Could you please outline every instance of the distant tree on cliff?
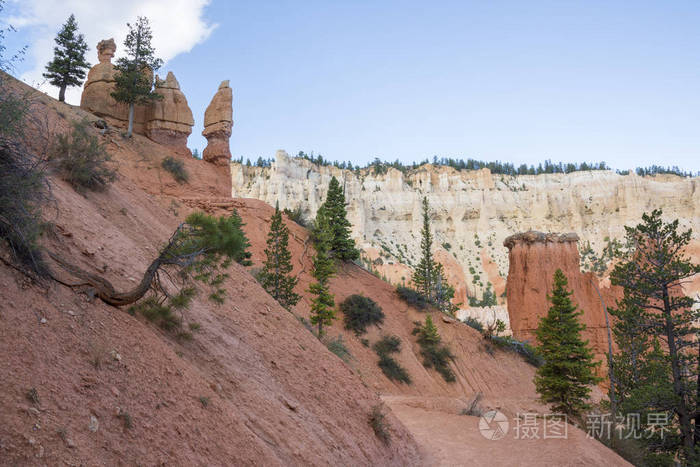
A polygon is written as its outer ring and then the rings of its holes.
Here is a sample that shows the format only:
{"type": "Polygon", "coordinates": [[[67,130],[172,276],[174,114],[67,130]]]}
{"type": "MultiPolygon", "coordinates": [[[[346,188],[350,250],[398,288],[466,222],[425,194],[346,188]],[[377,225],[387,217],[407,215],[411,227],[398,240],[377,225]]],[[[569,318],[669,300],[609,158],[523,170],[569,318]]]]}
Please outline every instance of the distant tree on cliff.
{"type": "Polygon", "coordinates": [[[271,225],[267,241],[267,248],[263,251],[267,257],[260,275],[260,281],[265,290],[285,308],[289,309],[298,303],[300,296],[293,291],[298,281],[297,277],[292,276],[291,254],[288,247],[289,231],[283,221],[278,202],[271,220],[271,225]]]}
{"type": "Polygon", "coordinates": [[[577,319],[582,313],[571,301],[572,292],[567,290],[567,279],[559,268],[554,275],[554,287],[552,293],[548,298],[552,304],[546,316],[541,319],[536,334],[539,344],[538,350],[544,359],[544,364],[537,369],[535,380],[536,389],[543,402],[551,404],[554,411],[573,416],[579,416],[581,412],[589,407],[586,401],[590,392],[589,386],[596,383],[600,380],[593,371],[599,363],[593,362],[593,354],[588,344],[581,336],[581,332],[587,327],[577,319]]]}
{"type": "Polygon", "coordinates": [[[330,251],[333,256],[343,261],[351,261],[359,258],[359,252],[355,246],[355,242],[351,237],[351,224],[347,219],[347,214],[345,198],[342,187],[336,177],[332,177],[330,182],[327,196],[323,206],[326,212],[330,228],[330,251]]]}
{"type": "Polygon", "coordinates": [[[641,353],[640,362],[630,369],[631,374],[624,394],[626,411],[666,413],[668,417],[668,429],[665,439],[647,442],[648,449],[668,458],[679,457],[689,465],[700,465],[700,332],[700,309],[692,309],[695,301],[684,293],[682,285],[700,272],[700,265],[692,263],[686,252],[692,237],[692,230],[678,232],[679,220],[666,223],[661,218],[662,210],[655,210],[650,214],[643,214],[641,223],[635,227],[626,227],[627,240],[634,247],[627,259],[616,265],[611,275],[611,283],[624,287],[625,297],[616,311],[620,317],[634,321],[628,324],[632,329],[622,329],[620,323],[615,327],[623,333],[615,333],[621,353],[616,357],[624,361],[634,358],[633,351],[641,353]],[[648,342],[656,343],[660,341],[665,345],[655,345],[650,352],[648,342]],[[634,348],[629,345],[629,340],[634,340],[634,348]]]}
{"type": "Polygon", "coordinates": [[[451,303],[451,300],[454,296],[454,288],[451,287],[444,276],[443,266],[435,261],[432,252],[432,247],[433,239],[430,226],[430,221],[429,204],[426,196],[423,199],[423,225],[421,233],[421,258],[413,273],[412,280],[418,292],[428,301],[432,303],[443,311],[450,312],[454,312],[454,308],[451,303]]]}
{"type": "Polygon", "coordinates": [[[318,331],[319,337],[323,335],[323,325],[330,325],[335,317],[335,306],[334,297],[329,290],[329,282],[335,271],[335,266],[333,260],[330,256],[330,247],[332,234],[327,213],[322,206],[317,213],[314,232],[316,253],[313,259],[312,275],[317,281],[311,284],[309,290],[315,296],[312,300],[311,311],[311,323],[318,326],[318,331]]]}
{"type": "Polygon", "coordinates": [[[73,14],[71,14],[55,38],[54,57],[45,67],[47,71],[43,75],[53,85],[59,87],[59,101],[64,102],[66,88],[72,86],[80,86],[85,78],[86,72],[90,65],[85,58],[85,54],[88,48],[87,43],[85,42],[83,34],[77,34],[78,26],[73,14]]]}
{"type": "Polygon", "coordinates": [[[111,95],[116,101],[125,103],[129,105],[129,111],[127,137],[131,137],[133,130],[134,110],[135,104],[142,104],[154,100],[162,99],[162,96],[153,91],[153,73],[162,65],[163,61],[155,56],[155,49],[151,46],[152,36],[149,20],[145,17],[138,17],[137,22],[133,25],[128,22],[129,32],[124,42],[127,56],[118,59],[115,68],[117,72],[115,76],[116,86],[115,90],[111,95]]]}

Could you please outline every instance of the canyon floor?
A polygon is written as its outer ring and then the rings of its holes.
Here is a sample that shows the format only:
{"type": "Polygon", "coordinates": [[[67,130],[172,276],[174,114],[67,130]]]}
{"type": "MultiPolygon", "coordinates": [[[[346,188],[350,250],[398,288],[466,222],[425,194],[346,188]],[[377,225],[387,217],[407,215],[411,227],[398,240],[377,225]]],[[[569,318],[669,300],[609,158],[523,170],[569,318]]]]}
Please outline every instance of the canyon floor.
{"type": "MultiPolygon", "coordinates": [[[[302,299],[291,312],[283,309],[262,289],[252,275],[261,264],[272,206],[254,199],[231,199],[229,170],[190,158],[182,158],[191,180],[179,185],[160,165],[170,151],[140,135],[126,141],[116,129],[99,135],[119,168],[120,177],[106,192],[79,194],[56,176],[50,176],[53,205],[44,213],[51,226],[42,243],[88,271],[104,276],[120,289],[133,288],[163,243],[187,214],[199,209],[219,216],[236,210],[244,220],[254,264],[248,268],[233,264],[224,286],[228,299],[218,306],[199,294],[184,318],[201,326],[191,341],[180,341],[145,320],[54,282],[33,282],[6,264],[0,264],[0,423],[0,464],[19,465],[607,465],[627,465],[622,458],[572,426],[567,439],[516,440],[512,429],[503,440],[491,441],[480,434],[478,417],[460,415],[480,393],[482,409],[498,409],[513,423],[519,413],[548,413],[538,401],[532,381],[535,369],[513,353],[486,348],[479,333],[459,321],[431,312],[442,337],[454,354],[455,383],[446,383],[435,371],[425,368],[412,329],[427,315],[401,302],[392,286],[352,263],[341,266],[330,286],[337,303],[357,292],[376,300],[386,315],[384,323],[359,338],[342,327],[342,313],[328,331],[328,339],[340,336],[352,355],[344,362],[304,327],[299,318],[309,316],[311,248],[308,230],[288,220],[292,259],[302,299]],[[412,385],[398,384],[386,378],[377,365],[378,356],[360,338],[373,343],[386,333],[400,337],[401,351],[396,358],[412,377],[412,385]],[[367,420],[374,406],[383,406],[392,443],[386,445],[375,435],[367,420]]],[[[96,117],[37,93],[33,95],[33,113],[43,116],[52,132],[66,131],[72,119],[96,117]]],[[[31,128],[39,136],[46,136],[44,126],[31,128]]]]}

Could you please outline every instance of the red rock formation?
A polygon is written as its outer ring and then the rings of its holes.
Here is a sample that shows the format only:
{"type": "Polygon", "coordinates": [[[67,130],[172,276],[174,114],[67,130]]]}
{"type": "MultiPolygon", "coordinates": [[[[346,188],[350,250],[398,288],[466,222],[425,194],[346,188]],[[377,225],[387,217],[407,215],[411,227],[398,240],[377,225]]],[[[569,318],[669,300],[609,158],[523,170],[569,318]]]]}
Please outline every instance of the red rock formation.
{"type": "Polygon", "coordinates": [[[233,124],[232,115],[232,90],[229,86],[229,81],[227,80],[221,83],[218,90],[205,112],[203,136],[209,141],[202,155],[204,160],[217,165],[228,166],[231,156],[229,144],[229,140],[233,124]]]}
{"type": "MultiPolygon", "coordinates": [[[[156,75],[156,90],[163,98],[144,105],[136,105],[134,116],[134,133],[145,135],[154,141],[170,147],[178,154],[191,155],[187,145],[187,139],[194,124],[192,113],[174,75],[170,71],[165,80],[160,80],[156,75]]],[[[110,125],[120,128],[126,128],[128,124],[128,105],[115,101],[111,94],[115,88],[115,69],[111,61],[117,46],[112,38],[98,42],[97,48],[99,63],[92,67],[88,74],[81,98],[81,108],[106,120],[110,125]]],[[[148,69],[143,73],[149,73],[152,80],[152,71],[148,69]]]]}
{"type": "MultiPolygon", "coordinates": [[[[113,99],[111,95],[115,88],[115,81],[114,76],[116,72],[111,60],[116,50],[114,39],[108,39],[98,42],[97,49],[99,63],[92,67],[88,73],[81,98],[81,108],[106,120],[110,125],[122,128],[126,128],[128,121],[128,106],[113,99]]],[[[143,134],[143,125],[145,121],[146,107],[139,105],[135,107],[134,120],[134,132],[143,134]]]]}
{"type": "Polygon", "coordinates": [[[192,156],[187,146],[187,138],[191,133],[194,122],[192,113],[185,96],[180,89],[179,84],[172,72],[168,72],[166,79],[161,81],[156,75],[156,92],[164,97],[160,100],[156,100],[149,105],[147,113],[147,122],[145,126],[145,134],[153,141],[170,147],[179,154],[192,156]]]}
{"type": "Polygon", "coordinates": [[[535,341],[535,334],[540,318],[546,315],[551,305],[546,296],[552,292],[554,271],[561,268],[568,280],[568,288],[573,291],[572,302],[584,311],[580,319],[587,327],[583,337],[589,340],[598,360],[604,360],[608,347],[607,332],[604,312],[596,287],[598,287],[608,307],[615,305],[615,299],[621,297],[621,289],[604,287],[593,273],[581,273],[579,264],[580,260],[577,246],[578,238],[577,234],[546,234],[538,232],[531,231],[510,236],[503,243],[509,250],[509,271],[507,281],[507,301],[511,328],[516,339],[535,341]]]}

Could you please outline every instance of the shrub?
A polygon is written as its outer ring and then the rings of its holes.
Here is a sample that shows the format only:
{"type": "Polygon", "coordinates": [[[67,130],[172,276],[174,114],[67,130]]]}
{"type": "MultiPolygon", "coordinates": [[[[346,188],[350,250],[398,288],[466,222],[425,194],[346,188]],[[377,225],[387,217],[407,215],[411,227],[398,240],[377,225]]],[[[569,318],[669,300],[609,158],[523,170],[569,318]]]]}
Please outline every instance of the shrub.
{"type": "Polygon", "coordinates": [[[466,324],[481,333],[483,333],[484,329],[482,323],[475,318],[468,316],[462,321],[466,324]]]}
{"type": "Polygon", "coordinates": [[[385,315],[379,305],[370,298],[355,294],[346,298],[340,305],[340,309],[344,314],[344,323],[345,329],[353,330],[357,336],[366,332],[366,326],[374,324],[381,324],[384,320],[385,315]]]}
{"type": "Polygon", "coordinates": [[[291,220],[303,227],[308,228],[310,223],[304,218],[302,206],[299,206],[293,210],[286,208],[282,211],[287,215],[287,217],[291,220]]]}
{"type": "Polygon", "coordinates": [[[387,355],[381,355],[378,364],[384,375],[388,377],[391,380],[402,382],[409,385],[412,383],[410,376],[406,370],[393,358],[387,355]]]}
{"type": "Polygon", "coordinates": [[[384,336],[378,341],[372,347],[380,358],[378,365],[382,371],[389,379],[409,384],[412,382],[408,373],[390,354],[400,352],[401,343],[399,337],[393,336],[384,336]]]}
{"type": "Polygon", "coordinates": [[[421,294],[417,291],[409,287],[403,286],[398,286],[396,290],[400,298],[410,305],[413,306],[419,310],[423,310],[427,309],[430,304],[428,300],[421,294]]]}
{"type": "Polygon", "coordinates": [[[187,183],[189,180],[189,175],[185,167],[184,162],[171,156],[166,156],[168,157],[164,158],[161,164],[162,168],[169,172],[178,183],[187,183]]]}
{"type": "MultiPolygon", "coordinates": [[[[41,276],[45,276],[48,271],[43,259],[38,241],[44,230],[45,226],[41,216],[41,206],[48,201],[48,192],[45,176],[45,169],[43,163],[28,153],[22,144],[5,140],[0,133],[0,239],[5,240],[15,260],[41,276]]],[[[3,91],[0,87],[0,96],[3,91]]]]}
{"type": "Polygon", "coordinates": [[[72,122],[72,129],[68,134],[58,135],[49,150],[49,158],[61,175],[63,179],[67,182],[78,192],[82,192],[86,190],[103,191],[116,179],[117,172],[109,166],[111,158],[91,128],[87,120],[72,122]]]}
{"type": "Polygon", "coordinates": [[[520,341],[514,338],[508,336],[504,337],[498,336],[492,336],[491,341],[500,348],[522,355],[526,362],[536,367],[540,367],[544,364],[544,360],[535,347],[526,342],[520,341]]]}
{"type": "Polygon", "coordinates": [[[420,354],[423,356],[423,365],[427,368],[433,368],[438,371],[446,382],[452,382],[456,381],[455,374],[449,366],[449,361],[455,358],[448,347],[439,344],[437,345],[430,345],[422,346],[420,354]]]}
{"type": "MultiPolygon", "coordinates": [[[[44,229],[41,213],[41,206],[48,201],[48,188],[45,178],[45,165],[41,158],[29,151],[22,131],[27,124],[27,115],[31,101],[31,95],[18,93],[10,85],[11,77],[4,72],[11,70],[14,62],[20,59],[24,49],[14,56],[10,57],[3,56],[4,47],[2,40],[6,32],[12,31],[11,26],[0,30],[0,239],[6,242],[10,250],[13,260],[27,268],[32,272],[41,276],[46,276],[48,272],[37,242],[44,229]]],[[[4,2],[0,2],[0,12],[4,2]]]]}
{"type": "Polygon", "coordinates": [[[440,373],[444,380],[451,383],[456,380],[454,372],[449,366],[449,362],[455,358],[447,346],[441,343],[441,338],[430,316],[429,315],[423,325],[419,321],[411,334],[418,336],[418,342],[421,348],[420,352],[423,357],[423,365],[427,368],[433,368],[440,373]]]}
{"type": "Polygon", "coordinates": [[[389,336],[383,336],[379,341],[375,343],[372,347],[378,355],[396,353],[400,352],[400,348],[401,344],[400,339],[394,335],[389,336]]]}
{"type": "MultiPolygon", "coordinates": [[[[492,284],[489,282],[487,285],[486,289],[483,293],[481,301],[475,297],[469,297],[469,305],[472,307],[488,307],[497,305],[497,300],[496,293],[492,289],[492,284]]],[[[476,283],[479,279],[479,275],[474,275],[473,282],[476,283]]]]}
{"type": "Polygon", "coordinates": [[[173,313],[172,306],[163,302],[159,301],[157,297],[151,296],[143,300],[129,308],[129,313],[133,315],[138,313],[143,315],[148,320],[157,324],[166,331],[169,331],[180,327],[182,323],[180,318],[173,313]]]}
{"type": "Polygon", "coordinates": [[[378,405],[373,406],[372,410],[370,414],[368,422],[374,431],[375,435],[383,442],[386,444],[390,444],[391,438],[388,429],[385,415],[382,411],[382,408],[380,404],[376,404],[378,405]]]}
{"type": "Polygon", "coordinates": [[[337,338],[327,341],[326,345],[329,350],[340,358],[346,363],[353,357],[343,342],[342,335],[338,335],[337,338]]]}

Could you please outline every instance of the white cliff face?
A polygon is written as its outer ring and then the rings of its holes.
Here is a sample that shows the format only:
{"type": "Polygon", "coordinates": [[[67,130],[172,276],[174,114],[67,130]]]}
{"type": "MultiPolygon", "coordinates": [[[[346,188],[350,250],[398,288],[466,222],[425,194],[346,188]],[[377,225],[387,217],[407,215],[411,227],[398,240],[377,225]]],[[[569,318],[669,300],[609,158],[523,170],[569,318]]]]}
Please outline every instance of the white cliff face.
{"type": "Polygon", "coordinates": [[[391,167],[384,174],[374,174],[370,168],[358,172],[318,166],[308,161],[290,157],[283,151],[278,151],[275,162],[268,168],[247,167],[236,163],[231,164],[233,197],[258,198],[272,205],[279,200],[280,208],[302,208],[307,219],[312,219],[325,197],[329,181],[334,175],[345,187],[349,219],[353,226],[353,234],[359,246],[374,261],[378,252],[382,259],[377,269],[395,283],[408,279],[404,263],[410,266],[417,263],[422,223],[421,200],[426,195],[431,206],[436,249],[442,257],[452,256],[457,260],[445,265],[449,277],[465,283],[455,284],[461,301],[466,304],[466,295],[480,297],[489,283],[493,284],[500,303],[504,302],[505,279],[508,269],[508,252],[502,241],[513,233],[534,230],[556,232],[576,232],[581,238],[580,246],[589,243],[597,253],[606,245],[606,238],[623,239],[625,225],[635,225],[640,222],[642,214],[656,208],[663,208],[665,218],[679,220],[683,228],[693,227],[695,242],[699,242],[700,222],[700,178],[685,178],[669,175],[642,177],[633,174],[624,176],[610,171],[597,171],[519,176],[491,174],[489,170],[460,171],[447,167],[427,165],[405,174],[391,167]]]}

